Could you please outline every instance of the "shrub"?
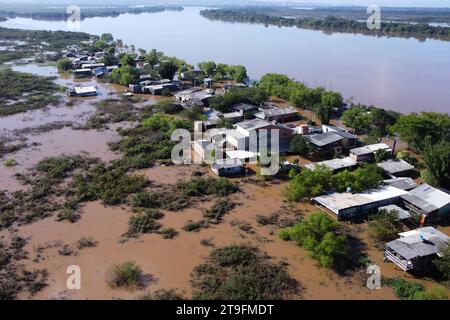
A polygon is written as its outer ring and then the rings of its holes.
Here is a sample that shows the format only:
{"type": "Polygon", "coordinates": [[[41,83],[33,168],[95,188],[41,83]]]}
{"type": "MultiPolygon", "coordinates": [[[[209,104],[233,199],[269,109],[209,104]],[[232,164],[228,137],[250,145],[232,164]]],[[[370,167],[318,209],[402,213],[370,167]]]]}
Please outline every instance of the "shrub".
{"type": "Polygon", "coordinates": [[[198,299],[250,300],[273,299],[282,299],[296,293],[298,289],[298,285],[296,281],[289,276],[284,265],[280,264],[274,264],[267,261],[267,257],[263,255],[255,248],[242,245],[234,245],[217,249],[213,251],[207,259],[205,263],[194,268],[191,281],[194,289],[193,298],[198,299]]]}
{"type": "Polygon", "coordinates": [[[138,288],[142,286],[142,271],[140,267],[136,263],[132,261],[127,261],[123,263],[114,265],[108,272],[106,281],[108,285],[113,288],[126,288],[133,289],[138,288]]]}
{"type": "Polygon", "coordinates": [[[182,181],[177,183],[177,189],[184,192],[188,196],[200,196],[209,195],[226,196],[239,190],[238,186],[234,184],[228,180],[224,178],[220,178],[218,179],[210,177],[206,178],[198,177],[194,177],[188,181],[182,181]]]}
{"type": "Polygon", "coordinates": [[[437,269],[445,280],[450,280],[450,245],[443,250],[442,251],[442,256],[435,259],[433,262],[437,269]]]}
{"type": "Polygon", "coordinates": [[[204,217],[209,219],[213,219],[218,221],[221,220],[224,215],[230,211],[233,210],[236,205],[237,204],[228,199],[220,199],[216,201],[216,203],[210,209],[206,209],[203,214],[204,217]]]}
{"type": "Polygon", "coordinates": [[[265,225],[273,225],[277,224],[279,219],[279,215],[276,213],[274,213],[269,216],[259,215],[256,216],[256,219],[257,223],[264,226],[265,225]]]}
{"type": "Polygon", "coordinates": [[[200,230],[203,226],[203,224],[202,222],[198,222],[188,221],[183,227],[182,229],[185,231],[189,232],[196,231],[196,232],[200,230]]]}
{"type": "Polygon", "coordinates": [[[384,243],[392,240],[396,238],[397,234],[401,231],[402,227],[401,223],[398,220],[398,212],[394,210],[388,211],[384,210],[376,214],[371,215],[368,223],[369,234],[375,241],[384,243]]]}
{"type": "Polygon", "coordinates": [[[295,225],[280,232],[279,236],[286,240],[288,239],[296,242],[298,245],[303,247],[310,252],[311,257],[319,261],[321,266],[329,268],[340,268],[347,264],[350,259],[349,246],[346,235],[342,234],[341,226],[325,214],[321,212],[317,212],[311,214],[308,218],[295,225]]]}
{"type": "Polygon", "coordinates": [[[158,232],[163,236],[164,239],[172,239],[179,233],[173,228],[165,228],[158,232]]]}
{"type": "Polygon", "coordinates": [[[150,233],[154,232],[162,226],[158,223],[157,223],[153,217],[155,214],[155,212],[151,211],[140,214],[137,214],[130,217],[129,221],[129,225],[127,234],[131,236],[136,235],[140,233],[150,233]]]}
{"type": "Polygon", "coordinates": [[[9,158],[4,161],[4,166],[8,167],[12,167],[17,165],[17,161],[13,158],[9,158]]]}
{"type": "Polygon", "coordinates": [[[98,241],[97,241],[92,238],[89,238],[83,237],[79,239],[77,243],[77,248],[80,250],[85,248],[89,248],[96,247],[98,243],[98,241]]]}
{"type": "Polygon", "coordinates": [[[399,298],[404,299],[412,299],[413,296],[420,292],[424,292],[425,288],[422,284],[414,282],[410,282],[405,280],[401,278],[395,278],[391,279],[385,279],[384,281],[386,285],[393,287],[395,293],[399,298]]]}

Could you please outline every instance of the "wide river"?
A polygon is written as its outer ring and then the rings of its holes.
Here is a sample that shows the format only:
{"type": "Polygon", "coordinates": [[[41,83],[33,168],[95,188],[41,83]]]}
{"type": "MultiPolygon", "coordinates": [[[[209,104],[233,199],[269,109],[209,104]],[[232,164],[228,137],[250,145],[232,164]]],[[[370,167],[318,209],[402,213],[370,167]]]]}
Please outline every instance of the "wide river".
{"type": "MultiPolygon", "coordinates": [[[[283,73],[312,86],[322,85],[330,89],[341,91],[346,99],[351,99],[356,103],[372,104],[401,112],[424,111],[450,112],[450,42],[435,40],[419,41],[415,39],[391,38],[339,33],[327,34],[322,32],[302,29],[251,24],[211,21],[199,15],[200,7],[186,7],[181,13],[172,11],[134,15],[127,14],[112,18],[90,18],[82,21],[80,31],[98,35],[109,32],[117,39],[147,50],[155,48],[168,54],[184,59],[193,64],[206,60],[212,60],[229,64],[242,64],[247,67],[250,77],[256,79],[269,72],[283,73]]],[[[28,29],[59,30],[68,30],[66,23],[62,21],[45,21],[18,18],[0,23],[4,27],[28,29]]]]}

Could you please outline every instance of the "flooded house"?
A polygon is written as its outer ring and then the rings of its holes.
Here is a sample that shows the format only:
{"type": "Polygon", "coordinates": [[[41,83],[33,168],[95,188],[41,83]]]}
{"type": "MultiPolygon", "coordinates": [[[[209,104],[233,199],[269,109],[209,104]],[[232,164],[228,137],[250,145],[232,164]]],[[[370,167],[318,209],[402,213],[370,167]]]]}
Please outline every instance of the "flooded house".
{"type": "Polygon", "coordinates": [[[407,194],[409,192],[390,186],[382,186],[378,188],[367,190],[363,192],[353,193],[350,192],[338,193],[337,192],[313,198],[313,202],[325,209],[325,211],[333,214],[338,220],[349,219],[359,217],[363,217],[378,210],[378,208],[386,205],[398,203],[403,195],[407,194]]]}
{"type": "Polygon", "coordinates": [[[382,168],[384,172],[392,178],[408,176],[414,168],[415,167],[411,165],[405,161],[401,159],[402,160],[393,160],[389,160],[383,161],[377,164],[380,168],[382,168]]]}
{"type": "Polygon", "coordinates": [[[390,147],[387,145],[383,143],[377,143],[379,144],[374,144],[368,145],[361,147],[355,148],[350,150],[350,156],[357,161],[373,161],[375,153],[380,150],[384,150],[390,152],[392,151],[390,147]]]}
{"type": "Polygon", "coordinates": [[[220,177],[239,175],[243,174],[244,168],[243,164],[239,159],[228,158],[224,159],[216,160],[212,165],[211,163],[211,168],[214,173],[220,177]]]}
{"type": "Polygon", "coordinates": [[[347,169],[357,166],[357,162],[353,159],[349,157],[344,157],[346,158],[337,158],[329,160],[313,163],[305,165],[305,167],[312,170],[316,168],[317,166],[322,165],[334,171],[344,170],[347,169]]]}
{"type": "Polygon", "coordinates": [[[423,215],[427,220],[445,216],[450,214],[450,195],[445,191],[433,187],[427,184],[423,184],[408,192],[407,194],[401,196],[405,208],[419,215],[423,215]]]}
{"type": "Polygon", "coordinates": [[[357,144],[357,137],[350,133],[342,131],[337,132],[328,132],[316,134],[307,135],[310,143],[313,148],[312,157],[314,158],[331,157],[335,155],[344,154],[348,151],[347,150],[353,147],[357,144]]]}
{"type": "Polygon", "coordinates": [[[78,78],[91,77],[93,74],[91,69],[76,69],[72,71],[75,78],[78,78]]]}
{"type": "Polygon", "coordinates": [[[405,232],[399,233],[399,238],[390,242],[386,243],[385,254],[385,259],[392,262],[398,267],[406,272],[410,270],[424,271],[429,267],[433,260],[442,256],[442,251],[450,245],[450,237],[436,229],[432,227],[423,227],[405,232]]]}
{"type": "Polygon", "coordinates": [[[230,108],[234,111],[239,112],[244,115],[244,114],[258,111],[258,106],[246,103],[239,103],[234,105],[230,108]]]}
{"type": "Polygon", "coordinates": [[[270,121],[276,121],[281,122],[292,121],[298,118],[298,114],[296,109],[292,107],[282,108],[277,107],[265,108],[260,107],[259,112],[255,114],[255,117],[263,120],[270,121]]]}
{"type": "Polygon", "coordinates": [[[97,90],[95,87],[91,86],[86,86],[88,87],[75,87],[66,91],[67,95],[71,97],[85,97],[96,96],[97,94],[97,90]]]}
{"type": "Polygon", "coordinates": [[[385,185],[389,185],[400,189],[408,191],[413,189],[418,186],[417,185],[415,181],[412,178],[408,177],[400,177],[396,178],[384,180],[383,179],[383,184],[385,185]]]}

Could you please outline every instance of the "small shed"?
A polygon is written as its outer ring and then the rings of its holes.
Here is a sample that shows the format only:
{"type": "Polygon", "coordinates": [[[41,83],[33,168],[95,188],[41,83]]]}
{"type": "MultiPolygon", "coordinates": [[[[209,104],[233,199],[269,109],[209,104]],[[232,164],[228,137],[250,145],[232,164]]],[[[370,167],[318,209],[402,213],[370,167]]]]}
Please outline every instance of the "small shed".
{"type": "Polygon", "coordinates": [[[243,163],[238,159],[226,158],[228,159],[224,159],[216,160],[211,166],[212,171],[217,175],[221,177],[226,176],[238,175],[242,174],[244,167],[243,168],[243,163]]]}

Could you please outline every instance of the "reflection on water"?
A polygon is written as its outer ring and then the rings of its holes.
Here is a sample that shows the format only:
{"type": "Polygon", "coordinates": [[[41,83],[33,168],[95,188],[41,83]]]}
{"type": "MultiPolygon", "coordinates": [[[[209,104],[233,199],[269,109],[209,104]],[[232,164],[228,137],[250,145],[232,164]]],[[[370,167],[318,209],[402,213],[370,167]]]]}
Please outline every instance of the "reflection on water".
{"type": "MultiPolygon", "coordinates": [[[[128,44],[133,44],[138,48],[150,49],[155,48],[184,59],[193,64],[206,60],[212,60],[232,64],[242,64],[247,66],[251,78],[257,78],[268,72],[284,73],[313,86],[322,85],[328,88],[341,91],[346,98],[353,98],[353,102],[359,102],[381,106],[403,112],[420,111],[424,110],[448,112],[450,97],[448,86],[450,82],[450,42],[431,40],[420,42],[414,39],[390,38],[338,33],[328,34],[318,31],[248,24],[211,21],[199,15],[199,7],[187,7],[184,11],[178,12],[169,11],[156,13],[133,15],[127,14],[116,17],[91,18],[83,20],[80,31],[96,34],[108,32],[128,44]]],[[[67,30],[67,25],[62,21],[40,21],[18,18],[1,23],[0,26],[31,29],[67,30]]]]}

